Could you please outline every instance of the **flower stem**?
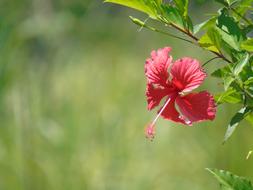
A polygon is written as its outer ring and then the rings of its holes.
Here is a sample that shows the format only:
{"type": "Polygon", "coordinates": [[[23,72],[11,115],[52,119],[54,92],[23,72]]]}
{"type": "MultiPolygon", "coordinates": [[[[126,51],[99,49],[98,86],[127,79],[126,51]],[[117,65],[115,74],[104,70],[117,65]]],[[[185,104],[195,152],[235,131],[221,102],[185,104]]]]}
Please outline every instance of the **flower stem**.
{"type": "Polygon", "coordinates": [[[216,59],[221,58],[219,57],[214,57],[204,63],[203,65],[202,63],[202,67],[204,67],[210,62],[216,59]]]}
{"type": "Polygon", "coordinates": [[[140,20],[130,16],[130,18],[134,24],[135,24],[141,27],[141,29],[144,28],[146,28],[152,31],[167,35],[171,37],[185,41],[189,43],[197,45],[197,44],[190,40],[183,38],[167,32],[163,31],[147,25],[146,23],[140,20]]]}
{"type": "Polygon", "coordinates": [[[154,28],[145,24],[143,24],[142,27],[146,28],[155,32],[156,32],[167,35],[171,37],[185,41],[189,43],[197,45],[192,41],[181,37],[180,37],[164,31],[154,28]]]}

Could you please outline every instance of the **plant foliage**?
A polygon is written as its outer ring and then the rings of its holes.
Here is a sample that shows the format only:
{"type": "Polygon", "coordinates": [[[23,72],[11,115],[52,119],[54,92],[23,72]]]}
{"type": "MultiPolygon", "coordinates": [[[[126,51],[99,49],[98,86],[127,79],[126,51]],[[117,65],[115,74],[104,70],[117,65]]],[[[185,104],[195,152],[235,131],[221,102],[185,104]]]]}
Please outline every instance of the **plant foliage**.
{"type": "Polygon", "coordinates": [[[160,30],[160,29],[150,26],[138,19],[131,17],[132,21],[136,24],[144,27],[153,31],[162,33],[191,43],[209,51],[222,60],[221,67],[212,73],[212,76],[220,78],[223,82],[224,87],[224,91],[217,94],[216,97],[217,105],[225,103],[234,104],[238,104],[242,107],[239,112],[235,113],[228,125],[224,140],[225,142],[232,134],[241,121],[252,116],[253,108],[253,58],[252,54],[253,50],[253,39],[248,35],[253,29],[253,23],[251,19],[247,17],[247,12],[252,9],[253,0],[216,0],[222,7],[210,18],[203,22],[195,25],[192,24],[192,20],[189,16],[188,11],[189,0],[176,0],[168,2],[160,0],[106,0],[105,2],[115,3],[135,9],[145,13],[151,18],[157,21],[162,25],[169,26],[185,34],[189,39],[183,39],[179,37],[160,30]],[[200,32],[202,36],[197,36],[200,32]]]}
{"type": "Polygon", "coordinates": [[[247,179],[246,178],[235,175],[230,172],[222,170],[215,169],[211,169],[207,168],[207,169],[210,173],[214,175],[214,176],[218,181],[220,185],[221,189],[222,190],[253,190],[253,187],[250,181],[247,179]]]}
{"type": "MultiPolygon", "coordinates": [[[[189,38],[185,39],[175,35],[146,24],[146,23],[136,18],[130,17],[135,24],[153,31],[162,33],[196,45],[213,53],[216,57],[211,60],[218,58],[224,61],[221,63],[221,67],[213,72],[211,76],[219,78],[223,83],[224,87],[224,91],[215,95],[217,106],[224,103],[235,104],[239,104],[241,108],[232,116],[225,133],[224,142],[231,136],[241,121],[245,119],[253,124],[253,58],[252,54],[253,50],[253,39],[249,34],[253,29],[253,23],[251,19],[247,17],[247,12],[252,9],[253,0],[214,0],[222,6],[212,17],[201,23],[193,25],[188,13],[189,0],[175,0],[168,3],[158,0],[107,0],[104,2],[109,2],[123,5],[144,12],[151,18],[157,21],[162,25],[169,26],[185,34],[189,38]],[[195,36],[200,33],[202,36],[195,36]]],[[[253,190],[251,182],[245,178],[237,176],[227,171],[214,169],[207,169],[219,182],[222,190],[253,190]]]]}

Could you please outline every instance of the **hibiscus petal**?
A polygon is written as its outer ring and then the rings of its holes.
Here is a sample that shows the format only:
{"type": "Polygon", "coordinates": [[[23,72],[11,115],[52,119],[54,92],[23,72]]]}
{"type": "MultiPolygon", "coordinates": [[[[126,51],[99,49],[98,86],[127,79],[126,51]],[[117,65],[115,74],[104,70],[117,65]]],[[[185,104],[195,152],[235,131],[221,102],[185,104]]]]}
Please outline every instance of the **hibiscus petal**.
{"type": "Polygon", "coordinates": [[[213,96],[209,93],[207,91],[203,91],[199,93],[191,93],[187,95],[182,97],[178,96],[176,100],[176,102],[182,114],[191,122],[197,122],[205,120],[213,120],[215,117],[216,112],[216,108],[213,96]]]}
{"type": "Polygon", "coordinates": [[[171,69],[171,73],[173,77],[172,81],[175,86],[182,92],[188,92],[196,88],[202,83],[206,76],[206,74],[202,69],[198,61],[194,59],[186,57],[175,61],[171,69]]]}
{"type": "MultiPolygon", "coordinates": [[[[170,96],[171,100],[170,101],[161,114],[161,116],[165,119],[171,120],[172,121],[181,123],[186,124],[185,122],[180,115],[180,113],[176,110],[175,105],[176,96],[170,96]]],[[[161,109],[157,112],[159,113],[162,108],[159,108],[161,109]]]]}
{"type": "Polygon", "coordinates": [[[145,69],[145,74],[147,78],[148,83],[158,84],[164,86],[166,86],[166,84],[168,77],[168,68],[171,63],[172,59],[172,57],[167,54],[171,51],[171,48],[170,47],[166,47],[162,49],[158,49],[157,51],[152,51],[151,54],[151,58],[149,58],[146,60],[145,69]]]}
{"type": "Polygon", "coordinates": [[[148,110],[151,110],[158,105],[159,105],[159,104],[163,97],[164,97],[169,94],[168,89],[164,88],[158,88],[160,87],[155,88],[153,84],[149,83],[147,84],[146,93],[148,105],[148,110]]]}

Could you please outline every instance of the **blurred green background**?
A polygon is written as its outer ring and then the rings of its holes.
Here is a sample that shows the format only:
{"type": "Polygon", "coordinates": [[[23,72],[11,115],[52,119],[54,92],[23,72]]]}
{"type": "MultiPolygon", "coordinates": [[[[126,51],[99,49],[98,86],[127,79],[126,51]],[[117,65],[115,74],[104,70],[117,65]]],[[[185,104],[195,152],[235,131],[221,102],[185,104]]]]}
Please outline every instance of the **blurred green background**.
{"type": "MultiPolygon", "coordinates": [[[[174,59],[186,56],[194,57],[203,62],[212,57],[210,53],[171,38],[145,30],[138,31],[139,28],[130,22],[128,14],[145,20],[146,16],[133,10],[110,4],[105,4],[98,0],[0,0],[0,7],[0,190],[143,190],[189,190],[210,190],[219,189],[218,184],[204,168],[209,167],[229,170],[237,174],[253,179],[253,158],[245,160],[248,151],[253,148],[252,137],[252,127],[246,122],[241,125],[233,136],[225,145],[221,144],[229,119],[237,108],[225,105],[218,108],[217,119],[213,122],[206,122],[187,127],[160,119],[157,125],[157,134],[154,142],[147,141],[144,136],[144,126],[154,118],[155,112],[146,111],[144,63],[151,50],[166,46],[171,46],[174,59]]],[[[211,2],[191,1],[191,13],[196,23],[207,18],[209,13],[218,9],[218,4],[211,2]]],[[[223,89],[218,80],[209,76],[200,89],[207,89],[213,93],[223,89]]],[[[224,64],[217,60],[206,66],[209,74],[216,68],[224,64]]]]}

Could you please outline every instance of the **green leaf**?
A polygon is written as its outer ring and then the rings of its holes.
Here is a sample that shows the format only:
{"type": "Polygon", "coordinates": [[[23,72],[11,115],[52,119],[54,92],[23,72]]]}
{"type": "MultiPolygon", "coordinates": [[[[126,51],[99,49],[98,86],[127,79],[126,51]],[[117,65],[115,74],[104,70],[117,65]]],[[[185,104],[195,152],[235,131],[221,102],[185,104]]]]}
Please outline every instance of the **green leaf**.
{"type": "MultiPolygon", "coordinates": [[[[253,71],[251,70],[251,73],[245,73],[247,74],[243,73],[246,75],[247,79],[248,80],[245,80],[243,84],[245,93],[246,103],[248,106],[253,107],[253,73],[252,73],[253,71]]],[[[248,72],[249,69],[248,70],[247,68],[243,70],[247,70],[244,72],[248,72]]]]}
{"type": "Polygon", "coordinates": [[[205,49],[219,53],[219,51],[210,38],[207,33],[205,34],[200,38],[198,42],[201,47],[205,49]]]}
{"type": "Polygon", "coordinates": [[[247,179],[246,178],[235,175],[230,172],[222,170],[214,169],[207,168],[207,169],[210,173],[214,175],[214,176],[218,181],[220,183],[221,187],[222,190],[253,190],[253,187],[250,181],[247,179]]]}
{"type": "Polygon", "coordinates": [[[228,65],[222,68],[220,68],[216,70],[212,73],[211,72],[211,76],[219,78],[221,78],[230,74],[228,73],[231,73],[231,69],[228,65]]]}
{"type": "Polygon", "coordinates": [[[188,15],[188,4],[189,4],[188,0],[174,0],[174,2],[182,15],[186,18],[188,15]]]}
{"type": "Polygon", "coordinates": [[[246,107],[244,107],[238,111],[232,118],[225,134],[224,141],[222,142],[226,142],[228,139],[233,133],[240,122],[251,112],[250,108],[246,107]]]}
{"type": "Polygon", "coordinates": [[[253,113],[250,113],[250,115],[249,113],[245,119],[253,125],[253,113]]]}
{"type": "Polygon", "coordinates": [[[132,8],[143,12],[147,14],[152,18],[156,19],[157,18],[157,14],[155,10],[155,5],[159,6],[161,2],[161,0],[106,0],[103,2],[106,2],[118,4],[132,8]]]}
{"type": "Polygon", "coordinates": [[[215,100],[218,105],[223,103],[227,103],[234,104],[241,103],[243,101],[242,96],[236,89],[231,88],[226,91],[222,93],[218,94],[215,95],[215,100]]]}
{"type": "Polygon", "coordinates": [[[253,25],[247,25],[249,26],[244,26],[244,28],[242,28],[244,34],[246,34],[250,33],[253,29],[253,25]]]}
{"type": "Polygon", "coordinates": [[[250,38],[246,40],[241,43],[241,48],[244,50],[251,52],[253,52],[253,38],[250,38]]]}
{"type": "Polygon", "coordinates": [[[239,75],[240,79],[244,82],[248,80],[252,77],[253,77],[253,56],[251,56],[248,62],[248,64],[246,64],[242,71],[239,75]]]}
{"type": "Polygon", "coordinates": [[[194,31],[193,29],[194,33],[195,34],[196,34],[200,31],[204,29],[206,29],[212,26],[214,26],[217,18],[216,16],[214,17],[213,17],[201,23],[194,26],[194,31]]]}
{"type": "Polygon", "coordinates": [[[231,50],[230,54],[232,58],[232,62],[235,63],[241,60],[245,57],[245,51],[241,51],[239,52],[234,50],[230,48],[232,51],[231,50]]]}
{"type": "Polygon", "coordinates": [[[244,57],[242,57],[242,59],[237,63],[236,64],[234,67],[233,72],[233,74],[237,76],[241,72],[248,62],[249,61],[249,57],[250,57],[248,53],[245,53],[244,57]]]}
{"type": "Polygon", "coordinates": [[[186,29],[192,33],[193,33],[194,28],[193,30],[193,24],[191,19],[188,15],[185,20],[185,29],[186,29]]]}
{"type": "Polygon", "coordinates": [[[230,86],[235,80],[235,78],[231,76],[228,75],[228,76],[223,77],[224,87],[225,91],[227,91],[230,86]]]}
{"type": "Polygon", "coordinates": [[[253,94],[249,93],[247,93],[246,96],[246,105],[252,107],[253,107],[253,94]]]}
{"type": "Polygon", "coordinates": [[[161,6],[162,12],[161,10],[162,18],[163,19],[165,19],[165,22],[168,24],[172,23],[182,29],[184,29],[186,25],[185,20],[183,17],[183,16],[180,12],[176,7],[173,7],[169,5],[162,4],[161,6]]]}
{"type": "Polygon", "coordinates": [[[229,7],[231,4],[231,0],[214,0],[222,4],[227,7],[229,7]]]}
{"type": "Polygon", "coordinates": [[[232,75],[230,65],[228,65],[222,68],[220,68],[214,71],[211,75],[211,76],[219,78],[222,78],[224,83],[224,88],[226,92],[230,86],[235,79],[232,75]]]}
{"type": "Polygon", "coordinates": [[[241,16],[239,16],[240,15],[242,15],[243,16],[247,11],[248,10],[252,7],[252,3],[253,1],[251,0],[239,0],[237,4],[238,5],[235,9],[237,13],[238,13],[240,14],[238,15],[236,13],[235,17],[236,16],[238,20],[241,19],[241,16]]]}
{"type": "Polygon", "coordinates": [[[217,31],[215,28],[211,28],[207,30],[207,33],[211,40],[217,48],[220,52],[220,50],[222,45],[221,45],[222,43],[221,36],[217,31]]]}
{"type": "Polygon", "coordinates": [[[219,53],[221,39],[219,34],[218,34],[214,28],[210,28],[199,40],[198,42],[200,46],[204,48],[205,49],[215,52],[219,53]]]}
{"type": "Polygon", "coordinates": [[[229,46],[238,51],[240,51],[240,43],[245,39],[245,35],[243,35],[243,31],[240,28],[236,22],[233,17],[229,16],[228,11],[227,9],[223,9],[220,11],[220,15],[218,16],[217,23],[217,30],[221,36],[222,40],[228,44],[229,46]]]}
{"type": "Polygon", "coordinates": [[[248,80],[247,79],[244,83],[245,86],[253,86],[253,77],[249,77],[248,80]]]}
{"type": "Polygon", "coordinates": [[[245,94],[246,102],[247,105],[253,108],[253,76],[247,78],[249,79],[245,81],[244,84],[244,90],[245,94]]]}
{"type": "Polygon", "coordinates": [[[220,3],[224,5],[224,6],[228,6],[228,5],[227,1],[223,0],[215,0],[215,1],[220,3]]]}

